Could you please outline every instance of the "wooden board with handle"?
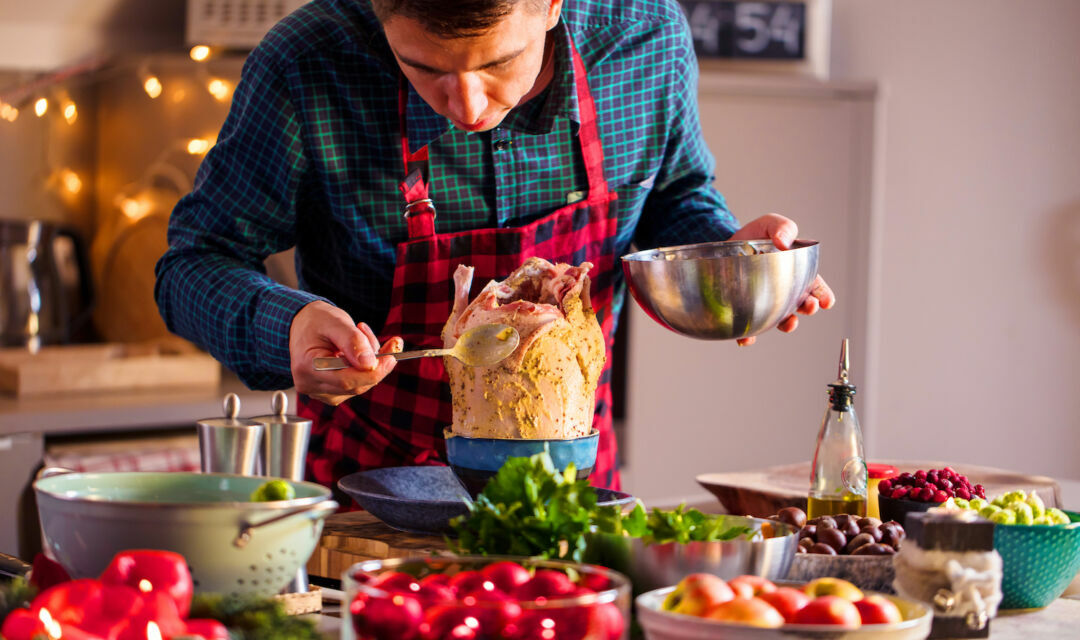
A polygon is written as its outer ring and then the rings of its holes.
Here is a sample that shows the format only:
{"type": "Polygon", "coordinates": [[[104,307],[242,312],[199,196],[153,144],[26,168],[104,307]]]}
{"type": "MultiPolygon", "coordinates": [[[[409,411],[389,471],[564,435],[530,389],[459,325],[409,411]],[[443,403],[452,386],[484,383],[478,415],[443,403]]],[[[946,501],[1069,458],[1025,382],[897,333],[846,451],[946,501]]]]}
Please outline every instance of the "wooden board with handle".
{"type": "Polygon", "coordinates": [[[21,396],[71,392],[93,392],[182,387],[219,387],[222,367],[216,360],[186,343],[167,341],[144,344],[125,344],[113,343],[78,345],[63,345],[44,347],[36,353],[17,348],[0,349],[0,392],[21,396]]]}

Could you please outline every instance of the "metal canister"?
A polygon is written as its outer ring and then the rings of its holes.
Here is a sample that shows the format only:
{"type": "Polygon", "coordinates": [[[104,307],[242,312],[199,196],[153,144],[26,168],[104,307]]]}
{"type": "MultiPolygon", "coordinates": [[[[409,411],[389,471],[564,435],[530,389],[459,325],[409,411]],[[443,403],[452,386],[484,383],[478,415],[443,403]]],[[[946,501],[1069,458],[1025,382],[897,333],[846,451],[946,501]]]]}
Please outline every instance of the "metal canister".
{"type": "Polygon", "coordinates": [[[197,421],[197,428],[200,451],[200,464],[202,472],[207,473],[215,472],[245,475],[256,475],[264,429],[263,425],[257,422],[237,418],[240,408],[239,397],[231,392],[224,397],[224,418],[210,418],[197,421]]]}
{"type": "MultiPolygon", "coordinates": [[[[271,401],[271,414],[254,417],[252,420],[261,425],[265,430],[259,455],[258,474],[295,481],[304,481],[306,456],[308,449],[312,424],[310,419],[288,414],[288,398],[285,392],[278,391],[273,394],[271,401]]],[[[308,577],[305,568],[301,567],[294,578],[285,589],[284,593],[303,593],[308,591],[308,577]]]]}

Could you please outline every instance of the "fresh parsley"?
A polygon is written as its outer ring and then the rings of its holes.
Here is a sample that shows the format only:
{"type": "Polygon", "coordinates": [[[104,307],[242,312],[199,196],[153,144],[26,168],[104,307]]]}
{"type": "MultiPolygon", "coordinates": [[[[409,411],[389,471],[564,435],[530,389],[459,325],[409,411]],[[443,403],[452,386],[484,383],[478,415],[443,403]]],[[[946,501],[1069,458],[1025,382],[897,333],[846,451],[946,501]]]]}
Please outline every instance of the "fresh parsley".
{"type": "Polygon", "coordinates": [[[450,521],[457,538],[447,538],[448,547],[457,553],[532,556],[581,562],[585,560],[591,533],[601,533],[641,538],[647,543],[729,540],[757,533],[752,527],[730,525],[724,515],[709,515],[682,505],[673,510],[654,509],[649,513],[640,501],[627,514],[617,505],[597,506],[596,490],[583,479],[578,481],[573,465],[560,474],[555,468],[549,453],[543,452],[528,458],[510,458],[476,498],[467,504],[469,513],[450,521]]]}

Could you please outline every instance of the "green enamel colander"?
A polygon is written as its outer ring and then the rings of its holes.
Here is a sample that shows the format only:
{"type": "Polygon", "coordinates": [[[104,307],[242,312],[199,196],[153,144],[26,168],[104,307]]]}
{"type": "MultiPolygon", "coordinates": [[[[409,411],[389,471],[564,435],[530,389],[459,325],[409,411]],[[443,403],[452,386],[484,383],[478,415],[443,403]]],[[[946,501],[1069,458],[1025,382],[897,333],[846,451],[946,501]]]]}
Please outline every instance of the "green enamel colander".
{"type": "Polygon", "coordinates": [[[1072,523],[1065,525],[997,525],[994,531],[994,546],[1003,559],[1002,601],[1000,609],[1022,609],[1046,607],[1062,594],[1080,570],[1080,513],[1066,512],[1072,523]]]}
{"type": "Polygon", "coordinates": [[[117,552],[132,549],[160,549],[178,552],[186,558],[197,592],[269,596],[280,592],[307,562],[319,540],[325,518],[336,511],[338,504],[332,500],[330,490],[315,483],[287,481],[295,489],[295,499],[252,503],[248,496],[268,478],[213,473],[153,472],[79,473],[61,471],[56,476],[46,470],[34,485],[43,537],[48,553],[74,578],[97,578],[117,552]]]}

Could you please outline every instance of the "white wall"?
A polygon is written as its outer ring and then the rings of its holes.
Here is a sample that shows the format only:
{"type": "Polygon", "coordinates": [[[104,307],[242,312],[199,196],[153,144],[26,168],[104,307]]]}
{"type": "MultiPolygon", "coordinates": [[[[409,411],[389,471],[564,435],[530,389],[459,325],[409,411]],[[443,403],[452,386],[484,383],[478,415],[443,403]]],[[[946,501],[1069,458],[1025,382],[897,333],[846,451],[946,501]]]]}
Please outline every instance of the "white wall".
{"type": "Polygon", "coordinates": [[[946,3],[929,0],[834,0],[833,78],[875,78],[882,88],[883,122],[879,191],[882,219],[878,388],[874,389],[871,454],[881,457],[947,459],[1080,479],[1080,65],[1080,3],[1073,0],[954,0],[946,3]]]}

